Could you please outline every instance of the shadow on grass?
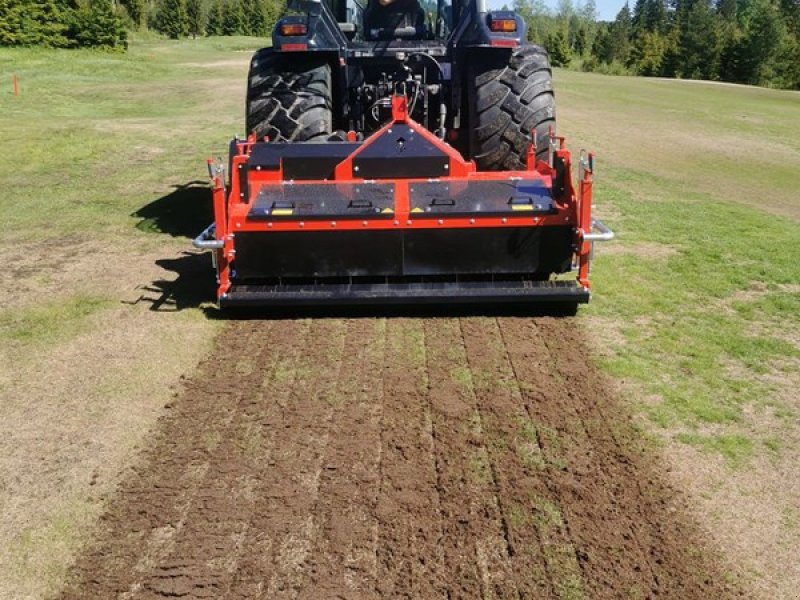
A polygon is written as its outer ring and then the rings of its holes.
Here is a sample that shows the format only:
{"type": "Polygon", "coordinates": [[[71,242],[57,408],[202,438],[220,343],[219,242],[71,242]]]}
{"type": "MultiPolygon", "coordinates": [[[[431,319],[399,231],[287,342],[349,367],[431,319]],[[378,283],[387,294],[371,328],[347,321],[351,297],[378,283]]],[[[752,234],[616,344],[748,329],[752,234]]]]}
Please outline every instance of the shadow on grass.
{"type": "MultiPolygon", "coordinates": [[[[157,259],[156,264],[163,269],[178,274],[175,279],[159,278],[143,288],[143,294],[135,302],[149,302],[153,311],[178,311],[191,308],[197,308],[214,301],[216,285],[210,256],[207,252],[187,251],[176,257],[157,259]]],[[[212,192],[204,180],[196,180],[180,185],[174,185],[171,192],[150,202],[131,215],[140,218],[135,227],[140,231],[192,239],[213,222],[212,192]]]]}
{"type": "MultiPolygon", "coordinates": [[[[216,294],[216,284],[210,256],[205,252],[193,252],[187,251],[174,258],[166,258],[155,260],[156,264],[163,269],[178,274],[175,279],[158,279],[143,287],[141,296],[132,304],[150,303],[150,311],[171,312],[198,308],[213,302],[216,294]]],[[[213,317],[214,309],[205,309],[213,317]]]]}
{"type": "Polygon", "coordinates": [[[172,192],[151,202],[134,212],[132,216],[139,218],[136,228],[145,232],[167,234],[174,237],[194,238],[213,221],[212,191],[205,181],[197,180],[181,185],[174,185],[172,192]]]}

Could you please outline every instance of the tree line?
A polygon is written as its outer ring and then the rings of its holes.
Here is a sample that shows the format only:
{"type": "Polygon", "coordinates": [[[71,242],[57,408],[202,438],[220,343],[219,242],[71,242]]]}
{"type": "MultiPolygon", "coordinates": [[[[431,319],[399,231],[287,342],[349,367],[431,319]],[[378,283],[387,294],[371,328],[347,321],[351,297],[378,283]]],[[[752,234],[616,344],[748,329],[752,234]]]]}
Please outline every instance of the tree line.
{"type": "MultiPolygon", "coordinates": [[[[719,80],[800,90],[800,0],[634,0],[633,7],[626,2],[612,22],[597,21],[595,0],[576,5],[572,0],[558,0],[557,9],[550,9],[542,0],[513,0],[512,8],[528,22],[528,38],[547,47],[554,65],[608,73],[719,80]]],[[[285,0],[0,0],[0,46],[32,46],[125,48],[128,30],[151,29],[176,39],[185,36],[236,35],[269,36],[273,25],[285,8],[285,0]]]]}
{"type": "Polygon", "coordinates": [[[547,47],[554,65],[607,73],[717,80],[800,90],[800,0],[636,0],[632,7],[626,2],[612,22],[597,22],[594,0],[575,7],[570,0],[560,0],[557,10],[550,9],[539,0],[515,0],[513,7],[528,22],[530,39],[547,47]]]}
{"type": "Polygon", "coordinates": [[[42,46],[68,48],[84,47],[125,48],[127,43],[127,31],[145,29],[156,31],[176,39],[183,36],[232,35],[268,36],[275,22],[285,8],[285,0],[0,0],[0,46],[42,46]]]}
{"type": "Polygon", "coordinates": [[[0,46],[31,46],[40,45],[65,48],[94,47],[125,48],[127,36],[124,22],[111,0],[0,0],[0,46]]]}

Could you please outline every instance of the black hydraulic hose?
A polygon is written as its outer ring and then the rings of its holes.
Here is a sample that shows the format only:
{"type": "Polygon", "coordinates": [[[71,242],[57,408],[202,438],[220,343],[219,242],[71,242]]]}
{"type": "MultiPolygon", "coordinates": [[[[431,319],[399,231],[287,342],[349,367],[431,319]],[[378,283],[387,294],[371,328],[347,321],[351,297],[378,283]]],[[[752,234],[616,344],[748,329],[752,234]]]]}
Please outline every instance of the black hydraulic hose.
{"type": "MultiPolygon", "coordinates": [[[[417,51],[407,54],[406,61],[413,56],[423,57],[433,62],[439,73],[440,78],[440,87],[444,81],[444,71],[440,63],[432,56],[426,53],[417,51]]],[[[447,108],[444,100],[440,100],[440,119],[438,135],[441,139],[445,139],[446,133],[446,129],[445,125],[447,113],[447,108]]],[[[440,88],[440,97],[444,97],[444,91],[440,88]]]]}

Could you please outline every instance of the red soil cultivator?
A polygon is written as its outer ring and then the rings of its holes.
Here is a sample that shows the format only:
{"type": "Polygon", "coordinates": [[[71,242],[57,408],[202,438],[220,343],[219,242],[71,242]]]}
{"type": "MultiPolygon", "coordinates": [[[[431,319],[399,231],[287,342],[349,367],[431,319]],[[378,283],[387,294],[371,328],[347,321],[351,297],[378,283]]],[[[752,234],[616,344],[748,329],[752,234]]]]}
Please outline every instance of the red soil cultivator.
{"type": "Polygon", "coordinates": [[[247,141],[232,141],[227,179],[222,161],[210,161],[215,220],[194,242],[195,247],[213,250],[220,306],[296,306],[332,304],[517,303],[556,303],[567,312],[590,299],[589,271],[593,242],[612,239],[613,233],[592,217],[592,154],[579,156],[576,184],[572,178],[573,160],[562,139],[554,135],[555,108],[548,57],[541,48],[525,44],[525,22],[510,11],[488,11],[484,0],[438,0],[438,19],[419,13],[416,0],[369,2],[363,16],[349,12],[344,1],[298,0],[295,14],[276,23],[272,46],[254,54],[248,86],[247,141]],[[558,276],[572,270],[578,275],[570,281],[558,276]]]}
{"type": "Polygon", "coordinates": [[[575,304],[589,301],[589,270],[593,241],[612,239],[613,234],[591,216],[593,155],[580,157],[577,187],[571,181],[572,160],[562,138],[551,137],[550,161],[535,162],[534,145],[529,148],[527,170],[482,173],[447,144],[408,117],[406,97],[393,96],[392,121],[363,141],[294,144],[247,141],[232,143],[230,187],[225,186],[222,166],[208,161],[213,182],[215,223],[195,240],[196,247],[213,249],[218,276],[218,299],[221,306],[472,302],[543,301],[575,304]],[[577,270],[577,280],[551,280],[551,275],[577,270]]]}

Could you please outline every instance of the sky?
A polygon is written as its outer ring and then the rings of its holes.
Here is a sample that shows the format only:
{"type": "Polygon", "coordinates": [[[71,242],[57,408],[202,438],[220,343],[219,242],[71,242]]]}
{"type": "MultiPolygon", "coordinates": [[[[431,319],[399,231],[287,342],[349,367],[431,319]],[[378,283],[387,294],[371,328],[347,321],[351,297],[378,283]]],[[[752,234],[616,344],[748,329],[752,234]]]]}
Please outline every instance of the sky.
{"type": "MultiPolygon", "coordinates": [[[[598,19],[608,21],[613,21],[619,11],[625,3],[625,0],[596,0],[598,19]]],[[[555,3],[548,1],[548,5],[555,6],[555,3]]],[[[632,10],[634,2],[630,1],[630,6],[632,10]]]]}

